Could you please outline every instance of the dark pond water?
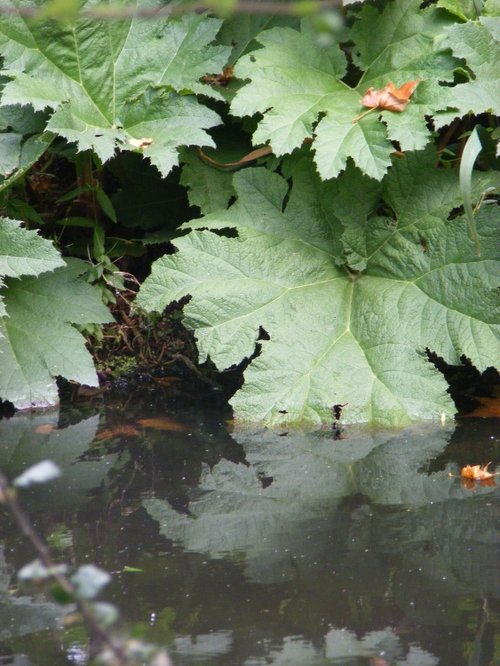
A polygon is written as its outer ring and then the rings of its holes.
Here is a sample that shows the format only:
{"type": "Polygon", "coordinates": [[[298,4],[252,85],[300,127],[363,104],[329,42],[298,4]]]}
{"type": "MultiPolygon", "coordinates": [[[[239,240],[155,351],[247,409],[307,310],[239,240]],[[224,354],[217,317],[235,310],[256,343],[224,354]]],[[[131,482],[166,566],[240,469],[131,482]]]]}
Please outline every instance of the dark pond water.
{"type": "MultiPolygon", "coordinates": [[[[61,479],[21,494],[22,502],[59,559],[74,564],[92,562],[113,573],[113,581],[101,596],[121,608],[122,629],[137,637],[166,646],[175,665],[288,666],[489,666],[500,663],[499,489],[495,486],[464,487],[455,475],[465,463],[499,462],[500,442],[498,420],[467,419],[456,425],[429,425],[400,432],[366,432],[348,427],[339,441],[329,433],[272,433],[265,431],[230,433],[220,415],[197,412],[167,414],[109,409],[105,412],[62,419],[58,414],[20,415],[0,422],[0,469],[11,478],[38,460],[51,458],[65,471],[61,479]],[[136,421],[160,417],[174,420],[155,423],[162,431],[136,421]],[[125,424],[132,429],[121,433],[115,429],[125,424]]],[[[47,598],[16,590],[16,570],[35,556],[5,513],[0,513],[0,664],[52,666],[85,663],[86,637],[80,625],[63,628],[60,609],[47,598]]]]}

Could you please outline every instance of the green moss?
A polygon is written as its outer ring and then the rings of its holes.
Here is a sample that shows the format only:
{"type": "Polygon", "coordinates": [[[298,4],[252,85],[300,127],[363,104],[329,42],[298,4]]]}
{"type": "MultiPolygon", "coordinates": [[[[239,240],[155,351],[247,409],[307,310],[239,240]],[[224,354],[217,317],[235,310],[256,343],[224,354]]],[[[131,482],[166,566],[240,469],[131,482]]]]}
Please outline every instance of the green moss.
{"type": "Polygon", "coordinates": [[[126,355],[118,355],[108,359],[108,363],[102,363],[98,364],[99,370],[103,370],[106,368],[111,368],[113,377],[114,379],[121,377],[126,374],[137,370],[137,361],[134,356],[126,355]]]}

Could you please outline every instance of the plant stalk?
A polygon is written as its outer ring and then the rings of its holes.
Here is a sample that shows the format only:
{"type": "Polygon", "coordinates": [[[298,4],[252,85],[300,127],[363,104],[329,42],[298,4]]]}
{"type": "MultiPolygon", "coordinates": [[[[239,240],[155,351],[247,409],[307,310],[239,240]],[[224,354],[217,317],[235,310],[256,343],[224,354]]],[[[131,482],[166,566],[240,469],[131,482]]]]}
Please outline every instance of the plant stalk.
{"type": "Polygon", "coordinates": [[[37,533],[30,522],[28,517],[18,502],[16,492],[12,489],[3,473],[0,470],[0,502],[7,506],[21,531],[31,543],[45,567],[53,572],[52,577],[60,586],[66,592],[74,598],[77,607],[89,631],[90,636],[94,638],[98,645],[105,646],[110,649],[116,659],[117,666],[125,666],[130,662],[122,647],[116,644],[108,633],[98,623],[91,610],[85,602],[78,598],[76,588],[66,576],[55,571],[56,564],[52,558],[49,548],[37,533]]]}

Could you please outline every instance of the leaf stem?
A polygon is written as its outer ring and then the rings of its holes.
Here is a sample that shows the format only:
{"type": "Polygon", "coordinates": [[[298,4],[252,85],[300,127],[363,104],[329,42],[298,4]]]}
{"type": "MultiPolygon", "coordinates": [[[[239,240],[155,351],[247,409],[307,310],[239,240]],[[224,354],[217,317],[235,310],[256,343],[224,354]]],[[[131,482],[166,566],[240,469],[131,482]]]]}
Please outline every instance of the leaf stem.
{"type": "Polygon", "coordinates": [[[368,109],[359,115],[355,117],[352,121],[353,124],[357,123],[360,120],[366,116],[370,113],[377,109],[379,109],[378,105],[377,107],[372,107],[368,109]]]}
{"type": "Polygon", "coordinates": [[[109,635],[99,624],[91,610],[85,602],[79,598],[75,587],[65,575],[57,572],[55,563],[48,547],[34,529],[29,520],[27,515],[21,507],[17,499],[16,491],[10,486],[6,478],[0,470],[0,503],[4,503],[8,507],[18,526],[33,546],[45,567],[52,572],[52,577],[68,595],[74,598],[76,604],[91,635],[96,639],[98,644],[107,646],[113,654],[119,666],[124,666],[130,662],[122,647],[116,644],[109,635]]]}

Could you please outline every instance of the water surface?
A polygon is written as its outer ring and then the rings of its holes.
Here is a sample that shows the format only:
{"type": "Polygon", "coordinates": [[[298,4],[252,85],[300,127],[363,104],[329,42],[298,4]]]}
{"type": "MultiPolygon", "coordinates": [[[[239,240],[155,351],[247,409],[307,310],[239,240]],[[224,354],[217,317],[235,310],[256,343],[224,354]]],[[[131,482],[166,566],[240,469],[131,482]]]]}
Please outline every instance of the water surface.
{"type": "MultiPolygon", "coordinates": [[[[23,492],[21,498],[41,534],[48,540],[57,558],[71,564],[94,563],[113,573],[113,582],[101,596],[121,609],[121,629],[167,648],[175,665],[320,666],[488,666],[498,663],[500,597],[498,515],[498,486],[464,487],[457,476],[462,465],[498,461],[500,439],[496,420],[467,419],[457,425],[428,425],[397,432],[371,432],[348,427],[339,440],[330,432],[303,433],[256,431],[229,433],[221,415],[207,411],[177,411],[175,415],[135,409],[125,412],[118,409],[63,418],[55,414],[21,415],[0,422],[0,469],[11,478],[38,460],[50,458],[63,468],[63,478],[42,487],[23,492]],[[137,421],[154,418],[164,419],[152,426],[137,421]]],[[[60,609],[48,598],[16,590],[16,570],[34,557],[31,547],[20,536],[5,512],[0,515],[0,663],[46,666],[85,662],[86,638],[80,625],[63,628],[60,609]]]]}

